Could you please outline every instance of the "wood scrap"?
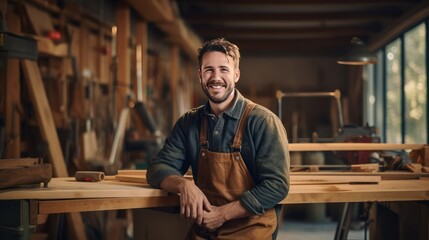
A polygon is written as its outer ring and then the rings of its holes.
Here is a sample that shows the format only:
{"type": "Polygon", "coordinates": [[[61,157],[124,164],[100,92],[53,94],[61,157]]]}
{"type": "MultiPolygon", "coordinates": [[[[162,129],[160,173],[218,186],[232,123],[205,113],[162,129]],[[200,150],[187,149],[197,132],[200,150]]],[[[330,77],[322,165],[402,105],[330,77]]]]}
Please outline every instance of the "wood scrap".
{"type": "MultiPolygon", "coordinates": [[[[135,169],[127,170],[118,170],[117,175],[115,175],[116,180],[126,182],[143,183],[147,184],[146,174],[147,170],[143,169],[141,170],[135,169]]],[[[193,176],[189,174],[185,174],[184,177],[189,180],[193,180],[193,176]]]]}
{"type": "Polygon", "coordinates": [[[120,181],[125,182],[142,183],[147,184],[147,181],[146,176],[128,175],[116,175],[116,179],[120,181]]]}
{"type": "Polygon", "coordinates": [[[405,163],[404,168],[407,170],[414,173],[418,173],[422,172],[422,164],[420,163],[408,163],[410,164],[406,164],[405,163]]]}

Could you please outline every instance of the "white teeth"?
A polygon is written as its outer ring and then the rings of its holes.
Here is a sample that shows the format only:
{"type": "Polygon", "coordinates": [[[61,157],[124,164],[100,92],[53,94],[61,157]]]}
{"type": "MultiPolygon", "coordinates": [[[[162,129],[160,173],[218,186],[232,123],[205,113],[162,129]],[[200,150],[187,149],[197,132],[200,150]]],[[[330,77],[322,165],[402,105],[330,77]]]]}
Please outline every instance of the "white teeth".
{"type": "Polygon", "coordinates": [[[223,88],[221,87],[223,86],[218,85],[213,85],[210,87],[217,89],[223,88]]]}

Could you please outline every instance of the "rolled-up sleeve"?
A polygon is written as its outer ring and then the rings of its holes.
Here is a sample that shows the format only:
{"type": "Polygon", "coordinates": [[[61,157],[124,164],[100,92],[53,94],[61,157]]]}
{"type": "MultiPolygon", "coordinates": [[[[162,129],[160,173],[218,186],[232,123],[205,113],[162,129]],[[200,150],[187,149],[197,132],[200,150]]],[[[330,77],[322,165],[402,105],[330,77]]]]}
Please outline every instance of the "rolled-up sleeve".
{"type": "Polygon", "coordinates": [[[259,110],[260,117],[256,117],[249,123],[252,129],[251,136],[252,136],[255,150],[256,176],[256,186],[243,194],[240,198],[240,201],[246,209],[257,215],[261,215],[268,209],[272,208],[285,198],[289,191],[289,169],[290,159],[288,147],[288,143],[286,131],[279,118],[267,110],[259,110]]]}

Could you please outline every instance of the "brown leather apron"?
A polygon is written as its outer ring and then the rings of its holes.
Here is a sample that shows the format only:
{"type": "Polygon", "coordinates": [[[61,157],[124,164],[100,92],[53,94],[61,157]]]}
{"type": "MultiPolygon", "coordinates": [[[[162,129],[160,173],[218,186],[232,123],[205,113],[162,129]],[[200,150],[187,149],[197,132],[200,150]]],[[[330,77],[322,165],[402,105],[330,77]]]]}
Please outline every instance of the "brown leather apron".
{"type": "MultiPolygon", "coordinates": [[[[254,103],[249,102],[246,106],[239,123],[233,144],[233,150],[231,153],[213,152],[208,151],[207,146],[207,119],[203,118],[201,126],[200,140],[201,148],[198,163],[198,176],[196,184],[204,193],[212,205],[220,206],[236,200],[246,191],[254,187],[255,184],[250,174],[240,153],[241,144],[248,117],[255,105],[254,103]]],[[[194,224],[188,235],[188,239],[267,239],[271,239],[277,225],[277,221],[276,214],[274,209],[269,209],[262,216],[254,215],[249,217],[231,220],[226,222],[218,229],[214,232],[209,232],[194,224]]]]}

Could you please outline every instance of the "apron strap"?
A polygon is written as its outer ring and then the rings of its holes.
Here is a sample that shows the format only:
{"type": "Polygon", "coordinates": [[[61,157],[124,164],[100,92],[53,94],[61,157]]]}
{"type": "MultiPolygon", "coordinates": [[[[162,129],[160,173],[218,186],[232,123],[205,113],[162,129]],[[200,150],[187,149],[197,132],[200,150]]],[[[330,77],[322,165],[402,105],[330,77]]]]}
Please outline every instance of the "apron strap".
{"type": "Polygon", "coordinates": [[[235,136],[232,147],[232,151],[235,152],[240,152],[241,148],[241,145],[244,132],[247,122],[247,120],[251,112],[256,105],[256,104],[249,100],[247,100],[247,104],[244,111],[243,112],[239,122],[235,136]]]}
{"type": "MultiPolygon", "coordinates": [[[[232,147],[232,151],[235,152],[240,152],[241,148],[242,139],[245,127],[246,127],[247,120],[251,112],[256,105],[256,104],[249,100],[246,101],[248,101],[240,119],[238,125],[236,133],[233,142],[232,147]]],[[[208,145],[207,136],[207,118],[208,117],[204,116],[202,118],[200,132],[200,146],[203,148],[207,149],[208,145]]]]}

